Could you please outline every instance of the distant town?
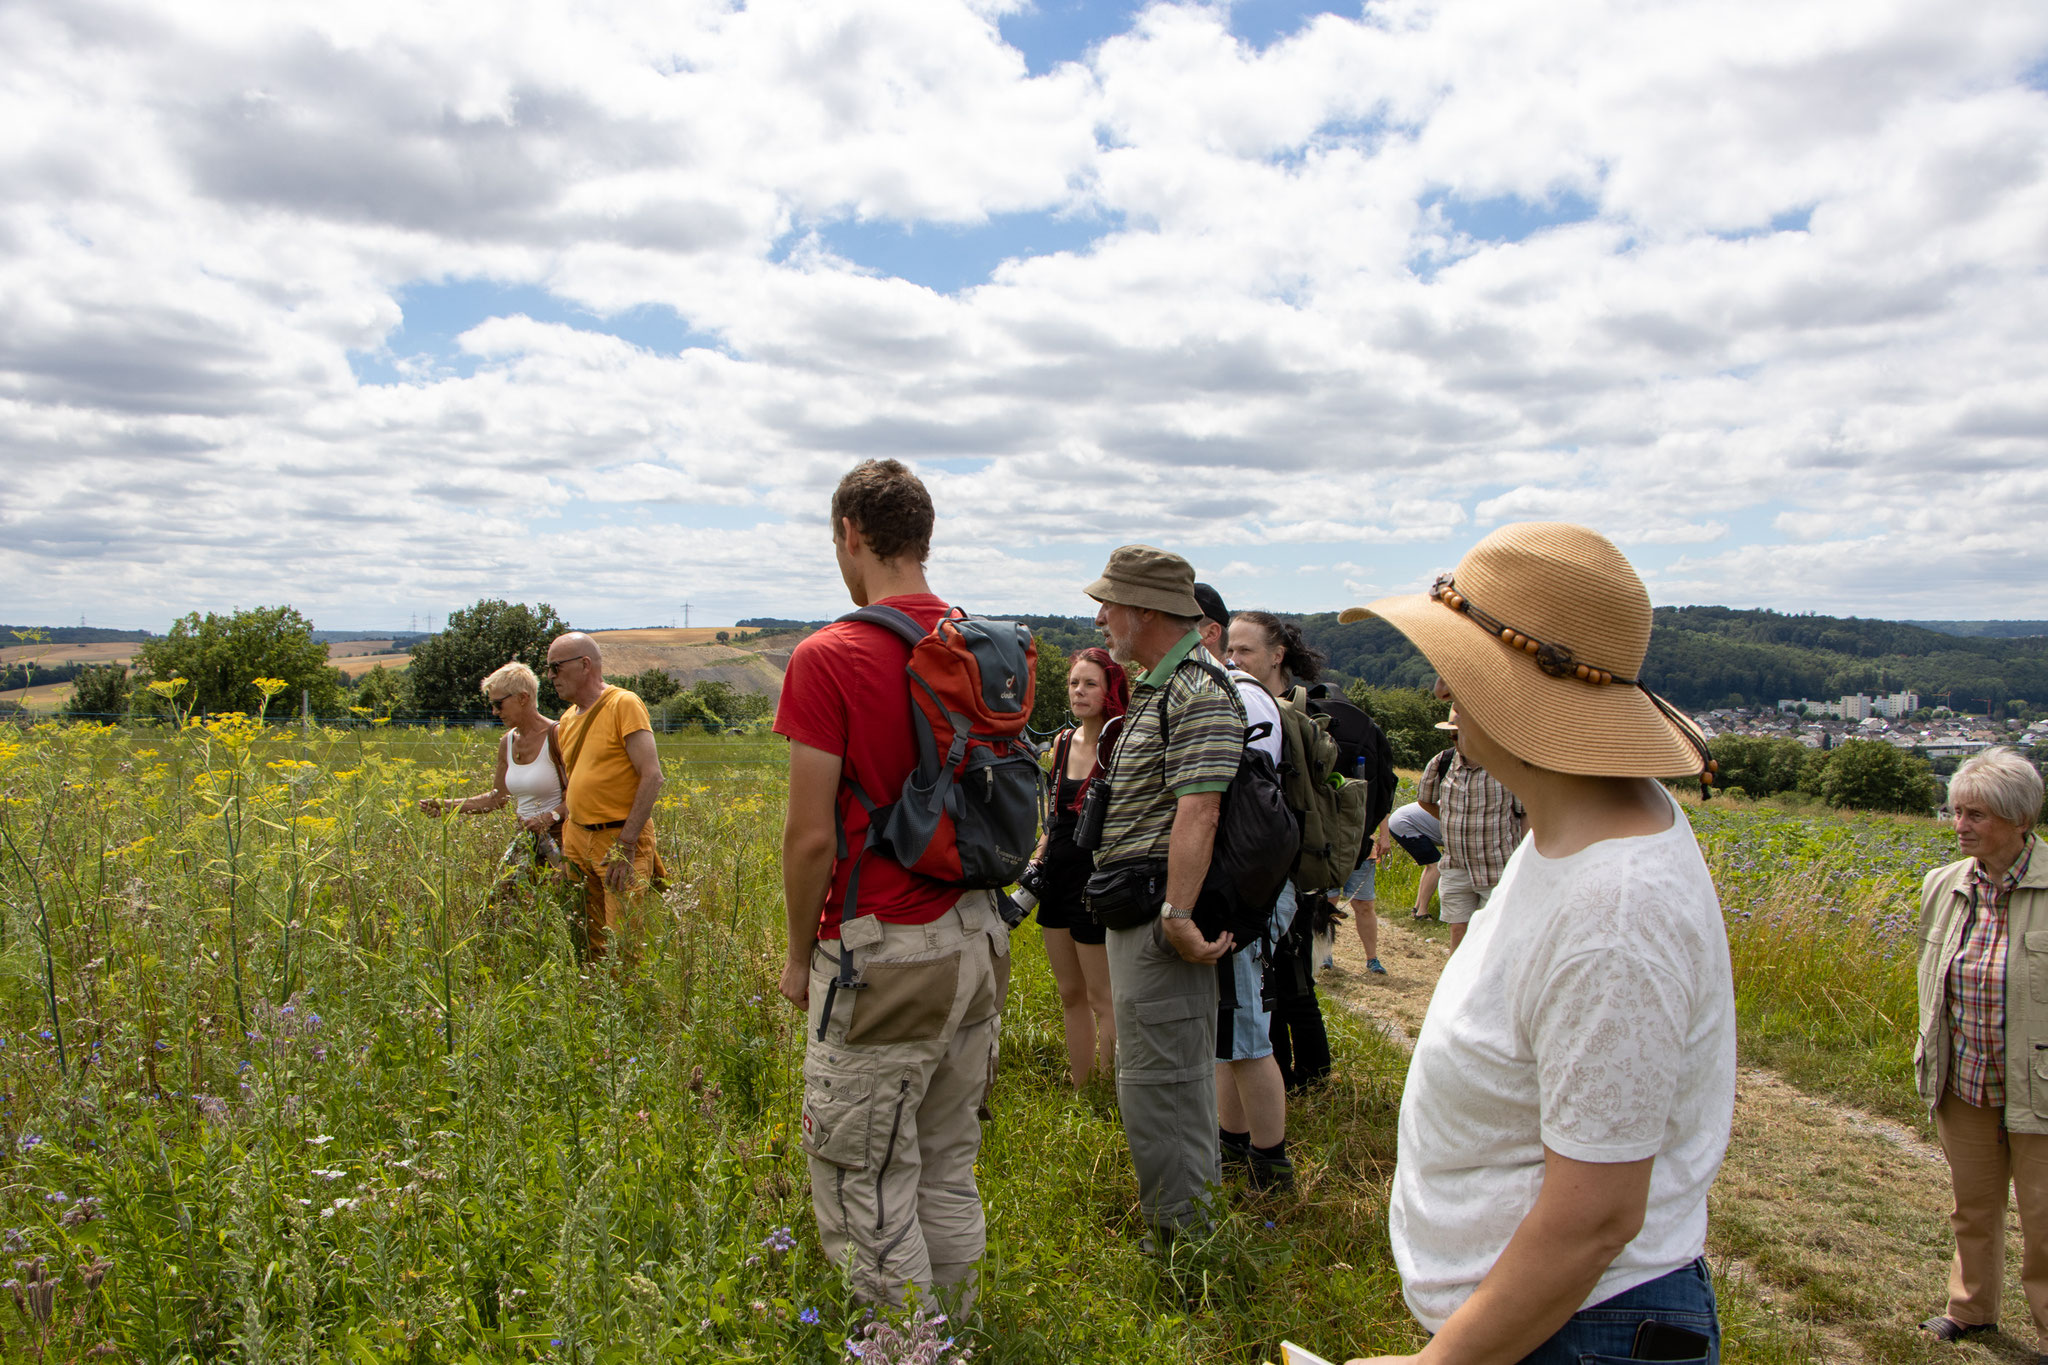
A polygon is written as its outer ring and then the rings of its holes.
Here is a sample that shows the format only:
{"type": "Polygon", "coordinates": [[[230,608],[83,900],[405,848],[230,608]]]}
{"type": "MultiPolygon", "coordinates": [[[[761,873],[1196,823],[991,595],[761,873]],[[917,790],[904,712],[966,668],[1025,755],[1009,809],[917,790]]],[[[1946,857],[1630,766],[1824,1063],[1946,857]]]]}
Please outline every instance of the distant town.
{"type": "Polygon", "coordinates": [[[2048,718],[2026,722],[1955,711],[1945,705],[1925,706],[1919,693],[1904,691],[1875,697],[1859,693],[1832,700],[1780,699],[1773,708],[1724,708],[1701,711],[1693,717],[1710,738],[1728,735],[1795,739],[1813,749],[1829,749],[1847,739],[1879,740],[1933,761],[1938,776],[1947,765],[1993,745],[2010,745],[2029,750],[2048,742],[2048,718]]]}

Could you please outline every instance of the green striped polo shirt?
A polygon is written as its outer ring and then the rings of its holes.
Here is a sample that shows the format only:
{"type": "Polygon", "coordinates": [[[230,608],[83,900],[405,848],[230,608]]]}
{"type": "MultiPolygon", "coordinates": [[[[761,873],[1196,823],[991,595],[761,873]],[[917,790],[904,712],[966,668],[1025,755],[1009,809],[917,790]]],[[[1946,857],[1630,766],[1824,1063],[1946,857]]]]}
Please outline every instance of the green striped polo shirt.
{"type": "Polygon", "coordinates": [[[1234,687],[1223,687],[1193,662],[1194,658],[1221,667],[1200,645],[1200,635],[1192,630],[1135,684],[1108,773],[1112,793],[1096,863],[1099,868],[1134,860],[1167,858],[1177,800],[1184,795],[1225,791],[1237,773],[1244,745],[1245,711],[1234,687]],[[1168,715],[1170,744],[1160,728],[1162,690],[1168,715]]]}

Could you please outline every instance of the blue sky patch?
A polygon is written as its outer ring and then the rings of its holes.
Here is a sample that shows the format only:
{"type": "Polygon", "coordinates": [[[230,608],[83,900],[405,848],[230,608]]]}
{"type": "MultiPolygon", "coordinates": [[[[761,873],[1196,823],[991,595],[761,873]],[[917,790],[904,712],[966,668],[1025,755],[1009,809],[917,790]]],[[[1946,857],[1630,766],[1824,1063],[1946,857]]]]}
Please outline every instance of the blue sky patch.
{"type": "MultiPolygon", "coordinates": [[[[1116,0],[1039,0],[1028,10],[1001,17],[998,26],[1004,41],[1024,54],[1030,75],[1043,75],[1062,63],[1083,61],[1089,52],[1107,39],[1129,31],[1147,4],[1116,0]]],[[[1299,31],[1317,15],[1327,12],[1357,19],[1363,11],[1361,3],[1316,3],[1312,0],[1237,0],[1229,6],[1231,32],[1255,48],[1264,48],[1299,31]]]]}
{"type": "Polygon", "coordinates": [[[1431,191],[1418,202],[1425,213],[1434,208],[1440,211],[1446,225],[1459,234],[1484,242],[1516,243],[1546,229],[1587,221],[1597,216],[1598,204],[1573,191],[1566,191],[1540,201],[1532,201],[1513,194],[1471,201],[1444,191],[1431,191]]]}
{"type": "Polygon", "coordinates": [[[461,351],[456,340],[462,333],[488,319],[522,315],[538,321],[616,337],[657,354],[674,354],[691,347],[716,348],[718,339],[694,329],[670,307],[647,303],[608,317],[592,312],[532,284],[506,284],[480,279],[465,279],[442,282],[418,281],[402,287],[397,296],[403,315],[401,324],[386,336],[384,352],[351,352],[348,360],[360,384],[402,383],[423,377],[399,366],[400,360],[424,365],[430,378],[471,377],[481,358],[461,351]]]}
{"type": "MultiPolygon", "coordinates": [[[[841,221],[815,227],[818,236],[835,255],[870,269],[948,294],[986,283],[995,268],[1005,260],[1053,254],[1062,251],[1082,252],[1098,238],[1122,227],[1121,219],[1062,217],[1046,212],[997,215],[984,224],[962,227],[928,223],[906,225],[891,221],[841,221]]],[[[792,235],[777,254],[785,254],[797,239],[792,235]]]]}

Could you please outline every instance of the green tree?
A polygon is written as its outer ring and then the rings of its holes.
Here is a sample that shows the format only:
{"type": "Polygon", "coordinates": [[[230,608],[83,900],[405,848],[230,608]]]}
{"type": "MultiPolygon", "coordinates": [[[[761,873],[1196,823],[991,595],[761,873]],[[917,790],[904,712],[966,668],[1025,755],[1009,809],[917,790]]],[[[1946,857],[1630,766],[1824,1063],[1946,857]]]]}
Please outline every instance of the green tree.
{"type": "MultiPolygon", "coordinates": [[[[333,715],[341,707],[345,680],[339,670],[329,666],[326,647],[314,639],[312,623],[288,605],[236,611],[231,616],[191,613],[174,623],[165,636],[142,643],[135,656],[137,695],[151,682],[180,677],[190,680],[192,688],[179,696],[179,704],[200,713],[243,712],[253,716],[264,709],[264,698],[253,680],[273,677],[286,685],[270,711],[284,717],[296,712],[304,696],[317,714],[333,715]]],[[[159,714],[163,708],[153,699],[148,705],[159,714]]]]}
{"type": "Polygon", "coordinates": [[[1924,761],[1883,741],[1851,739],[1834,748],[1820,775],[1820,794],[1831,806],[1919,814],[1929,814],[1940,802],[1940,789],[1924,761]]]}
{"type": "Polygon", "coordinates": [[[1028,724],[1031,730],[1039,734],[1048,735],[1072,723],[1067,701],[1067,676],[1070,663],[1068,653],[1059,645],[1041,635],[1036,637],[1036,658],[1034,703],[1028,724]]]}
{"type": "Polygon", "coordinates": [[[657,707],[683,690],[680,684],[664,670],[651,667],[636,675],[607,676],[607,682],[634,692],[650,708],[657,707]]]}
{"type": "Polygon", "coordinates": [[[1724,734],[1711,742],[1710,751],[1720,766],[1720,786],[1740,789],[1751,797],[1772,796],[1797,789],[1811,755],[1818,754],[1795,739],[1724,734]]]}
{"type": "Polygon", "coordinates": [[[1451,732],[1434,728],[1449,716],[1449,704],[1437,699],[1431,691],[1409,687],[1373,687],[1361,682],[1352,684],[1346,691],[1347,698],[1374,719],[1388,738],[1397,767],[1418,768],[1454,742],[1451,732]]]}
{"type": "Polygon", "coordinates": [[[485,599],[450,614],[442,631],[416,647],[408,670],[414,706],[420,714],[447,719],[482,719],[489,716],[488,702],[479,688],[484,678],[510,661],[524,662],[540,676],[539,704],[547,711],[558,712],[563,705],[544,669],[548,644],[570,628],[548,604],[513,604],[497,599],[485,599]]]}
{"type": "Polygon", "coordinates": [[[379,663],[363,674],[356,682],[350,703],[353,708],[366,708],[375,718],[409,713],[413,706],[409,681],[409,670],[389,670],[379,663]]]}
{"type": "Polygon", "coordinates": [[[88,665],[79,671],[74,680],[71,698],[64,707],[64,714],[75,719],[111,720],[125,715],[128,709],[130,686],[127,667],[119,664],[88,665]]]}

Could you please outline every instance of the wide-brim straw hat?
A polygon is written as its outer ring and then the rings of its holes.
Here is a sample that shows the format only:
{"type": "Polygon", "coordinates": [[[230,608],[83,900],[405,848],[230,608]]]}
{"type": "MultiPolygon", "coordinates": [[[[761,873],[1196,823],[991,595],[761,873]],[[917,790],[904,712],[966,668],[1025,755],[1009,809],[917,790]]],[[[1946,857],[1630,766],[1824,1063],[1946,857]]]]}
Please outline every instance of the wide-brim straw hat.
{"type": "Polygon", "coordinates": [[[1653,618],[1647,592],[1631,564],[1609,540],[1588,528],[1564,523],[1521,523],[1500,528],[1475,545],[1429,594],[1386,598],[1340,613],[1346,623],[1377,614],[1395,626],[1427,657],[1451,689],[1458,711],[1516,756],[1540,768],[1576,775],[1665,777],[1701,773],[1708,765],[1704,740],[1692,722],[1639,684],[1653,618]]]}

